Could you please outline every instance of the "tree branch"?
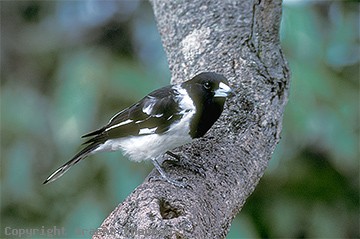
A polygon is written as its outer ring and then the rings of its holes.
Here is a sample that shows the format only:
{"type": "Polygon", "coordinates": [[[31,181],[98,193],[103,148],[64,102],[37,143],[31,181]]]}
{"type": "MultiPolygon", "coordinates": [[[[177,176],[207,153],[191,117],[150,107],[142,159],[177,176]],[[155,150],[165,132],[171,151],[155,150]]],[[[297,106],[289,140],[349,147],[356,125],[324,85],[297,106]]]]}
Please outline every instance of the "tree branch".
{"type": "Polygon", "coordinates": [[[183,160],[186,167],[177,166],[166,162],[163,165],[168,174],[175,179],[185,178],[190,188],[179,188],[153,177],[159,175],[154,169],[146,180],[122,203],[110,214],[92,238],[131,238],[225,238],[232,220],[242,207],[248,197],[253,191],[264,171],[279,140],[284,108],[288,97],[289,71],[280,48],[279,33],[281,14],[281,0],[253,1],[187,1],[151,0],[172,75],[172,82],[182,82],[203,71],[211,71],[220,73],[227,77],[232,87],[235,91],[235,95],[227,101],[223,114],[206,136],[178,149],[177,153],[181,152],[187,155],[190,161],[183,160]],[[195,172],[194,168],[201,168],[202,174],[195,172]]]}

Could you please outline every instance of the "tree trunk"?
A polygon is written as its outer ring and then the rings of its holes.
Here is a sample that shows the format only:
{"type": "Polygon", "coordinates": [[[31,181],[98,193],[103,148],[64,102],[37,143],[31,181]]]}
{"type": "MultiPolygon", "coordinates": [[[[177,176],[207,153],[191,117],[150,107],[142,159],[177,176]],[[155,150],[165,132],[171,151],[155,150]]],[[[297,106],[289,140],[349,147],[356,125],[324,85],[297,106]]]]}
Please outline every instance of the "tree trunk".
{"type": "Polygon", "coordinates": [[[173,83],[187,80],[196,74],[205,71],[211,71],[223,74],[228,80],[236,94],[227,100],[224,111],[221,117],[204,137],[177,149],[175,153],[186,154],[183,160],[184,166],[173,165],[165,161],[163,165],[166,172],[174,179],[184,179],[191,187],[180,188],[155,178],[159,176],[154,168],[145,182],[135,189],[108,217],[92,238],[224,238],[228,232],[233,219],[243,206],[247,198],[253,191],[263,173],[280,138],[283,112],[288,97],[289,79],[289,70],[280,47],[279,34],[281,15],[281,0],[242,1],[238,0],[210,1],[192,0],[151,0],[164,47],[168,58],[173,83]]]}

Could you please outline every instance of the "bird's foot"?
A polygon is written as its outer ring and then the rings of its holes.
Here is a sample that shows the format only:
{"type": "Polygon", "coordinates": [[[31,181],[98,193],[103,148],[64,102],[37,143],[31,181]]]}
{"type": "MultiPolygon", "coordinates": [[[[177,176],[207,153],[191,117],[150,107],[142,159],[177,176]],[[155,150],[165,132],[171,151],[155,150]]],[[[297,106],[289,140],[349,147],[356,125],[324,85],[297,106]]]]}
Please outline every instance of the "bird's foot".
{"type": "Polygon", "coordinates": [[[152,159],[152,162],[157,170],[160,174],[162,179],[175,186],[183,188],[188,187],[190,186],[187,183],[175,180],[167,176],[167,175],[160,165],[157,161],[156,159],[152,159]]]}

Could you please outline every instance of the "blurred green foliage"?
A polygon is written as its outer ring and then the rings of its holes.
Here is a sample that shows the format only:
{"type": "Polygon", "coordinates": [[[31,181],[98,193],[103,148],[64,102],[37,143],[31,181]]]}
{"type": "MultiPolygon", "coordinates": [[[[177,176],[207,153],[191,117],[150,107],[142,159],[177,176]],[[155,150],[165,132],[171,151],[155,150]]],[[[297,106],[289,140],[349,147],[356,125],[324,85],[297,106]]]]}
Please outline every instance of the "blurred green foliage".
{"type": "MultiPolygon", "coordinates": [[[[76,152],[81,141],[79,136],[104,124],[116,112],[134,102],[152,90],[169,83],[170,75],[149,3],[141,1],[1,1],[1,182],[1,237],[14,238],[18,228],[64,228],[66,234],[59,237],[89,237],[92,230],[96,229],[107,215],[138,185],[142,182],[152,167],[146,163],[137,164],[124,159],[120,153],[108,153],[92,156],[55,183],[44,186],[40,184],[48,175],[76,152]]],[[[283,48],[292,72],[290,99],[284,117],[282,139],[264,176],[255,191],[233,223],[228,238],[245,238],[262,237],[267,238],[290,237],[354,238],[359,236],[359,3],[340,1],[285,1],[281,34],[283,48]]],[[[45,237],[36,232],[31,238],[45,237]]]]}

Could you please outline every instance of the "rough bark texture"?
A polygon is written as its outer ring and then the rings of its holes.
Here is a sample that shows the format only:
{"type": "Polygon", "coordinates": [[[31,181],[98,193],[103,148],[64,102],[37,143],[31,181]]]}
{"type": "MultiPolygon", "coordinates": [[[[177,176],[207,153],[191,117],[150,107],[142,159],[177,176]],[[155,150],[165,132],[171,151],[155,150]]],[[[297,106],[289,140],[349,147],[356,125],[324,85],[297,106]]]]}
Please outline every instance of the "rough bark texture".
{"type": "Polygon", "coordinates": [[[289,71],[280,47],[279,34],[281,15],[281,0],[246,1],[234,0],[215,1],[151,0],[172,74],[172,82],[180,82],[189,79],[197,73],[205,71],[211,71],[220,73],[227,77],[236,94],[227,101],[223,114],[206,136],[176,150],[187,155],[190,161],[183,160],[188,167],[177,166],[164,162],[163,167],[172,178],[185,180],[191,187],[179,188],[157,179],[158,174],[154,169],[146,180],[122,203],[110,214],[93,237],[96,238],[224,238],[229,230],[232,220],[243,206],[247,198],[253,191],[264,171],[279,140],[284,108],[288,97],[289,71]],[[203,174],[193,171],[196,166],[203,174]]]}

